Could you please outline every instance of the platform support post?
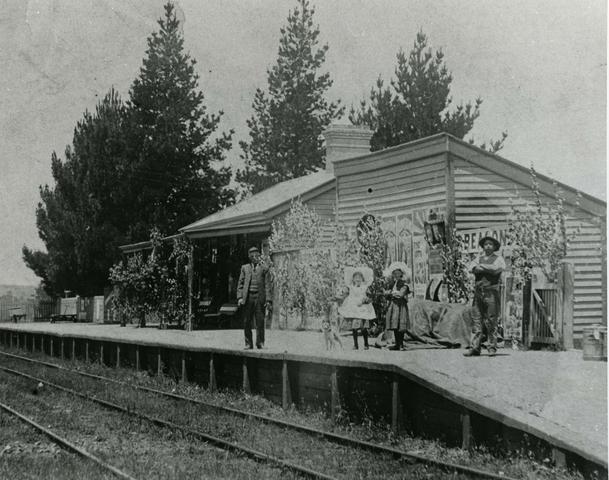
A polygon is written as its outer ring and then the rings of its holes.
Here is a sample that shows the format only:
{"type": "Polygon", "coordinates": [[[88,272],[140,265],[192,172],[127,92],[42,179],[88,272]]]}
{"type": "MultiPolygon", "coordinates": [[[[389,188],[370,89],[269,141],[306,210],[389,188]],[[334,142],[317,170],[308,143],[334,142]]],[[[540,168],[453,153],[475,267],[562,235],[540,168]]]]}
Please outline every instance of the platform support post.
{"type": "Polygon", "coordinates": [[[183,383],[187,383],[187,378],[186,359],[186,352],[182,350],[181,361],[181,371],[182,369],[181,375],[181,379],[183,383]]]}
{"type": "Polygon", "coordinates": [[[242,388],[243,392],[247,394],[251,393],[251,390],[249,377],[248,366],[247,361],[248,361],[247,357],[244,356],[242,360],[242,388]]]}
{"type": "Polygon", "coordinates": [[[556,467],[563,467],[563,468],[567,467],[567,464],[565,452],[559,449],[554,447],[553,449],[552,447],[552,460],[553,460],[556,467]]]}
{"type": "Polygon", "coordinates": [[[336,419],[340,409],[340,401],[338,385],[337,368],[336,366],[332,366],[331,376],[331,415],[332,419],[336,419]]]}
{"type": "Polygon", "coordinates": [[[43,353],[44,353],[44,335],[41,334],[40,339],[40,352],[43,353]]]}
{"type": "Polygon", "coordinates": [[[135,358],[136,356],[136,371],[139,371],[140,369],[140,352],[139,345],[136,345],[135,358]]]}
{"type": "Polygon", "coordinates": [[[60,357],[63,361],[64,359],[64,338],[62,337],[60,341],[60,357]]]}
{"type": "Polygon", "coordinates": [[[53,357],[54,355],[54,344],[53,337],[50,337],[50,356],[53,357]]]}
{"type": "Polygon", "coordinates": [[[120,368],[120,344],[117,343],[116,346],[116,367],[117,369],[120,368]]]}
{"type": "Polygon", "coordinates": [[[292,402],[291,397],[291,390],[289,380],[287,359],[286,361],[284,358],[282,368],[282,408],[285,410],[289,409],[292,402]]]}
{"type": "Polygon", "coordinates": [[[161,352],[161,348],[158,348],[157,353],[157,376],[161,376],[162,372],[162,365],[161,352]]]}
{"type": "Polygon", "coordinates": [[[393,379],[392,384],[392,429],[395,435],[398,435],[400,430],[400,416],[401,404],[399,388],[399,383],[397,377],[393,379]]]}
{"type": "Polygon", "coordinates": [[[471,418],[469,411],[465,411],[465,412],[461,414],[462,434],[462,444],[461,448],[464,450],[469,450],[472,446],[471,418]]]}
{"type": "Polygon", "coordinates": [[[211,355],[210,353],[209,370],[209,381],[208,388],[210,392],[214,392],[216,389],[216,379],[214,361],[213,352],[211,355]]]}
{"type": "Polygon", "coordinates": [[[72,340],[72,345],[71,360],[74,361],[76,360],[75,356],[76,348],[75,349],[76,340],[74,337],[72,340]]]}
{"type": "Polygon", "coordinates": [[[12,334],[13,336],[12,332],[10,332],[8,333],[9,343],[9,348],[13,349],[12,348],[12,334]]]}
{"type": "Polygon", "coordinates": [[[17,340],[16,343],[16,347],[19,351],[20,347],[20,335],[18,332],[16,336],[17,340]]]}
{"type": "Polygon", "coordinates": [[[36,352],[35,351],[35,334],[32,334],[32,353],[36,352]]]}
{"type": "Polygon", "coordinates": [[[104,365],[104,347],[103,342],[100,342],[100,364],[103,365],[104,365]]]}
{"type": "Polygon", "coordinates": [[[89,362],[89,342],[87,339],[85,342],[85,360],[88,364],[89,362]]]}

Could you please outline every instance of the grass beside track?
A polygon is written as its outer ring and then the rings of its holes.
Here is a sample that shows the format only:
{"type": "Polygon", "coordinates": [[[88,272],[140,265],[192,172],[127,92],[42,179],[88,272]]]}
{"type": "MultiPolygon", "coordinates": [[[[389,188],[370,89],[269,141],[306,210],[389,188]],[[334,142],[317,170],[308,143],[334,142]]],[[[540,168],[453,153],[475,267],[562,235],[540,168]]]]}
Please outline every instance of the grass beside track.
{"type": "MultiPolygon", "coordinates": [[[[44,425],[105,461],[137,478],[156,479],[189,479],[194,478],[255,480],[263,478],[278,479],[297,478],[292,474],[237,456],[230,456],[226,452],[183,436],[177,432],[155,426],[109,410],[92,403],[52,389],[42,390],[36,395],[31,394],[34,382],[0,372],[0,401],[11,406],[30,418],[44,425]]],[[[44,475],[30,478],[64,478],[62,468],[58,476],[44,475]]],[[[11,474],[1,478],[14,478],[11,474]]]]}
{"type": "Polygon", "coordinates": [[[0,478],[13,480],[52,479],[80,480],[85,478],[89,480],[107,480],[116,478],[111,474],[101,470],[98,466],[73,453],[63,450],[45,436],[15,417],[5,412],[0,411],[0,478]]]}
{"type": "MultiPolygon", "coordinates": [[[[85,388],[91,393],[127,406],[131,406],[193,428],[200,428],[227,439],[243,442],[269,453],[304,465],[317,470],[350,478],[399,478],[404,472],[398,463],[377,454],[353,451],[291,430],[277,433],[277,428],[256,423],[255,428],[245,419],[223,415],[219,417],[217,412],[182,403],[178,409],[174,401],[114,385],[104,385],[82,377],[46,368],[43,373],[52,381],[77,389],[85,388]]],[[[583,478],[578,474],[550,467],[549,462],[541,463],[531,460],[532,452],[524,451],[512,456],[494,456],[482,448],[470,452],[455,448],[447,448],[434,441],[423,440],[405,436],[395,437],[386,425],[367,420],[360,424],[352,423],[344,414],[336,424],[321,412],[290,410],[286,411],[260,397],[228,392],[211,393],[195,385],[178,383],[166,377],[158,377],[126,369],[113,369],[97,364],[84,364],[13,350],[13,352],[66,367],[112,378],[134,384],[169,391],[219,405],[228,406],[292,422],[390,446],[440,460],[487,470],[513,477],[568,480],[583,478]]],[[[460,478],[421,465],[409,473],[409,478],[460,478]]],[[[0,364],[40,376],[41,367],[27,364],[21,361],[0,357],[0,364]]]]}

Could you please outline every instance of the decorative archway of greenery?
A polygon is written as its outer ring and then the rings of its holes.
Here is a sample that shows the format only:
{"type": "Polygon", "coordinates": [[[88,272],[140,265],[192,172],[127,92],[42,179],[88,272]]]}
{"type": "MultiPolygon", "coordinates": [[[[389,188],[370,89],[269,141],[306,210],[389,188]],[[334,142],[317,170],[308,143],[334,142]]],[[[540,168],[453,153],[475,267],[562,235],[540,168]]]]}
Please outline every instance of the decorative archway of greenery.
{"type": "Polygon", "coordinates": [[[174,238],[170,246],[162,241],[162,236],[156,228],[151,233],[152,252],[146,258],[139,252],[125,260],[121,260],[110,269],[110,279],[115,289],[114,304],[122,318],[121,323],[124,324],[127,318],[137,318],[141,327],[145,326],[145,317],[154,316],[159,318],[163,327],[168,323],[189,324],[188,297],[188,268],[190,244],[185,237],[174,238]]]}
{"type": "Polygon", "coordinates": [[[447,236],[451,240],[443,244],[440,251],[444,270],[443,280],[447,288],[449,302],[454,303],[466,303],[473,298],[473,286],[472,277],[468,269],[470,258],[463,240],[453,224],[452,229],[452,234],[447,236]]]}
{"type": "Polygon", "coordinates": [[[335,299],[338,287],[342,286],[344,268],[348,266],[366,265],[373,269],[376,277],[372,287],[373,302],[377,308],[383,309],[382,282],[382,272],[385,260],[385,245],[380,221],[371,216],[367,218],[368,225],[357,234],[339,223],[324,220],[312,209],[303,204],[299,198],[292,202],[290,210],[284,218],[273,223],[272,234],[269,241],[270,251],[275,254],[283,254],[283,260],[272,266],[276,289],[286,314],[295,312],[301,316],[301,328],[306,328],[309,317],[322,317],[327,315],[335,299]],[[324,234],[328,235],[331,229],[333,238],[331,245],[322,241],[324,234]]]}
{"type": "MultiPolygon", "coordinates": [[[[509,220],[507,240],[511,249],[512,271],[515,277],[526,282],[531,279],[534,269],[538,269],[543,272],[549,281],[556,281],[561,262],[566,258],[568,246],[578,232],[579,228],[569,234],[567,230],[567,215],[564,194],[555,181],[554,186],[554,199],[546,200],[541,192],[535,169],[530,166],[532,201],[517,206],[515,199],[511,199],[511,214],[509,220]]],[[[581,197],[578,192],[577,198],[581,197]]]]}

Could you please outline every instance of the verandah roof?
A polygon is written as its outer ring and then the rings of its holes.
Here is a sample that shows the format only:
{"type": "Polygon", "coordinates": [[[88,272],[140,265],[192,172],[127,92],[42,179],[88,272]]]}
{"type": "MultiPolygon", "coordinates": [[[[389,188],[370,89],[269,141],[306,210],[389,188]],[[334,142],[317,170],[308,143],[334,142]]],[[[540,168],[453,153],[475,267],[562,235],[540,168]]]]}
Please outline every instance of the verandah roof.
{"type": "Polygon", "coordinates": [[[210,215],[180,229],[181,232],[189,236],[201,236],[207,233],[240,229],[251,229],[259,231],[264,228],[270,227],[274,217],[284,210],[288,211],[291,200],[301,197],[305,200],[321,193],[334,186],[335,179],[334,175],[325,171],[318,171],[302,177],[285,181],[270,187],[234,205],[210,215]]]}

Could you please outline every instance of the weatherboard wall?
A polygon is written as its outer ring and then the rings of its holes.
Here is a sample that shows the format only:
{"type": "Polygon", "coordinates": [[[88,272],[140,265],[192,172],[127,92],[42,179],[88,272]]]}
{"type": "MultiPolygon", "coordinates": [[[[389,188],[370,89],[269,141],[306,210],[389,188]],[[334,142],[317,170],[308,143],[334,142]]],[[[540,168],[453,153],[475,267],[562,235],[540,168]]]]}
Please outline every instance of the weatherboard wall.
{"type": "MultiPolygon", "coordinates": [[[[489,170],[473,159],[467,159],[460,155],[452,155],[451,159],[453,164],[454,178],[455,217],[458,230],[471,230],[507,226],[512,205],[521,207],[533,199],[529,177],[521,172],[507,170],[505,175],[489,170]],[[528,180],[528,185],[522,180],[528,180]]],[[[574,192],[564,192],[570,204],[565,205],[568,216],[568,233],[572,238],[568,248],[567,260],[574,264],[574,310],[573,315],[574,337],[576,341],[581,341],[582,331],[584,327],[594,324],[606,324],[605,296],[606,284],[606,263],[603,259],[602,250],[604,226],[604,218],[574,205],[576,200],[574,192]]],[[[543,200],[552,201],[551,196],[546,194],[543,200]]]]}
{"type": "Polygon", "coordinates": [[[433,141],[427,142],[419,147],[415,146],[411,149],[390,149],[364,157],[336,163],[334,168],[337,180],[338,215],[340,221],[348,225],[355,225],[365,212],[382,217],[388,217],[401,214],[408,210],[435,208],[443,211],[446,207],[446,170],[445,138],[439,137],[433,141]]]}

